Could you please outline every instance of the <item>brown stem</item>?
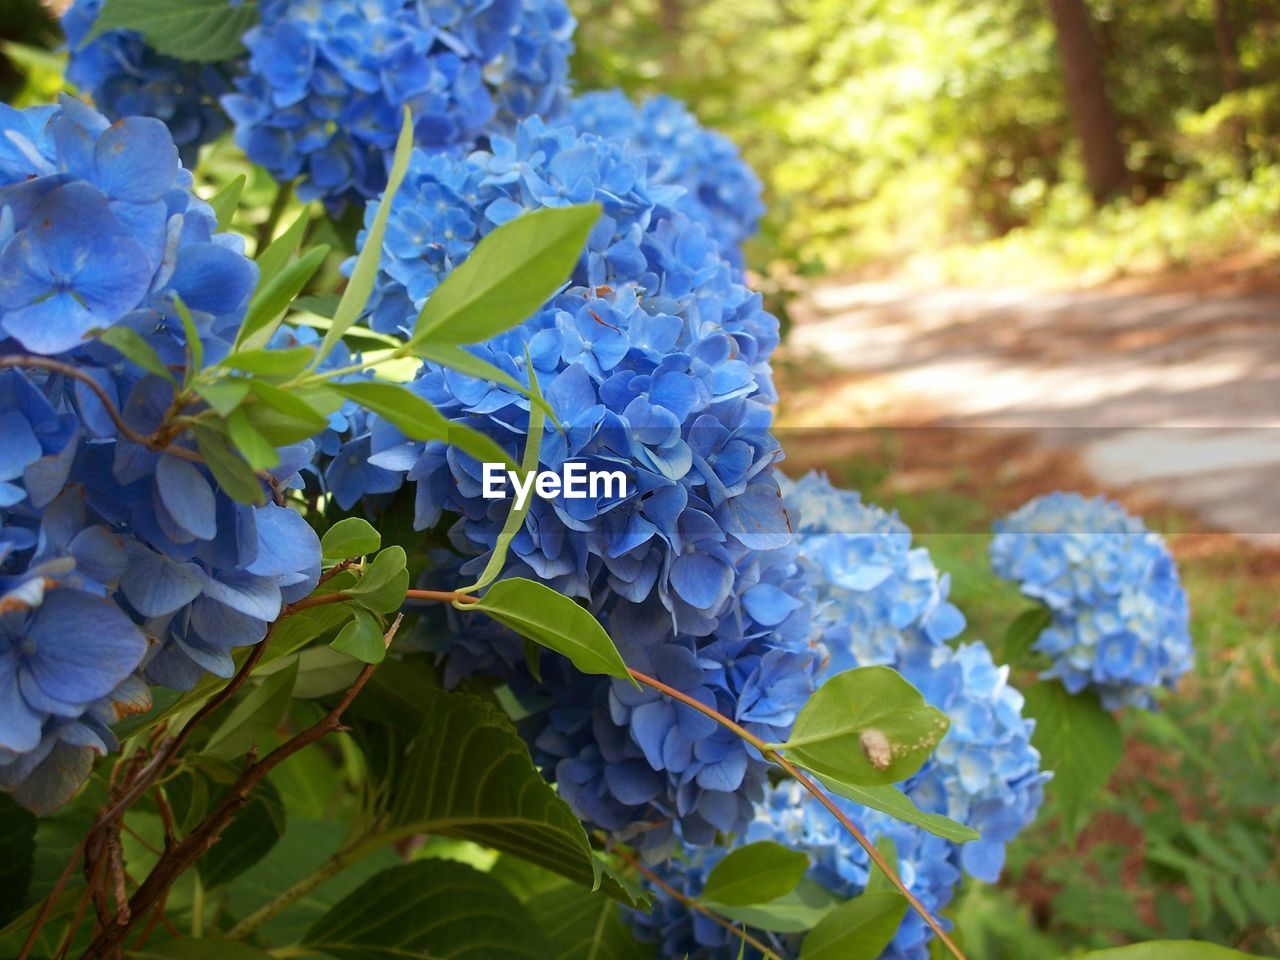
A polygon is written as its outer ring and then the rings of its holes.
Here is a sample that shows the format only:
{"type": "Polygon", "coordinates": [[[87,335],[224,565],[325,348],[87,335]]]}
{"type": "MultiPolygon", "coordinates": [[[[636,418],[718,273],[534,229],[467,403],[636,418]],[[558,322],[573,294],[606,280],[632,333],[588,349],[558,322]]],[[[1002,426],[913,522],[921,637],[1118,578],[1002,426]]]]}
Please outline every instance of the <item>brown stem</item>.
{"type": "Polygon", "coordinates": [[[0,369],[36,368],[59,374],[81,382],[92,391],[104,407],[123,437],[147,448],[196,462],[203,462],[197,452],[180,447],[170,447],[155,436],[140,433],[131,427],[115,407],[113,399],[99,383],[76,367],[47,357],[23,355],[0,356],[0,369]]]}
{"type": "MultiPolygon", "coordinates": [[[[0,369],[38,368],[65,376],[85,384],[96,396],[111,418],[121,436],[150,450],[193,462],[203,464],[204,460],[198,452],[173,444],[177,431],[163,426],[155,433],[148,435],[134,430],[115,407],[113,399],[99,383],[74,366],[46,357],[27,355],[0,356],[0,369]]],[[[269,488],[274,504],[284,505],[283,491],[277,479],[268,471],[257,471],[257,478],[269,488]]],[[[174,412],[182,407],[176,398],[166,419],[166,424],[174,412]]]]}
{"type": "Polygon", "coordinates": [[[717,914],[705,905],[672,887],[647,866],[621,849],[614,848],[613,852],[644,876],[650,882],[689,909],[701,913],[743,941],[760,951],[766,960],[780,960],[777,953],[747,931],[745,925],[741,928],[717,914]]]}
{"type": "MultiPolygon", "coordinates": [[[[105,960],[115,955],[138,917],[142,917],[155,907],[181,874],[191,867],[202,854],[216,843],[225,829],[248,802],[252,792],[274,768],[301,750],[340,728],[342,715],[362,690],[372,673],[375,665],[365,666],[339,703],[317,723],[296,735],[259,761],[250,761],[216,807],[182,840],[165,852],[129,902],[130,916],[107,927],[98,933],[81,960],[105,960]]],[[[385,635],[385,642],[389,645],[400,625],[402,617],[398,616],[385,635]]]]}
{"type": "Polygon", "coordinates": [[[406,592],[406,599],[413,600],[454,603],[458,602],[467,603],[479,602],[480,598],[467,594],[451,591],[411,589],[406,592]]]}

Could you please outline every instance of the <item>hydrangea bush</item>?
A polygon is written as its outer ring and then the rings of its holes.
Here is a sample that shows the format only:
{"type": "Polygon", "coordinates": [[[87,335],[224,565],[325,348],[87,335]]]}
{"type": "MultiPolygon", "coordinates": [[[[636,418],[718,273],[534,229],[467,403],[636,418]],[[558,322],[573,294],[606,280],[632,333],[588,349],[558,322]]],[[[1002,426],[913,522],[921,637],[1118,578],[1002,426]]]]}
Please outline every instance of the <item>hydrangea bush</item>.
{"type": "Polygon", "coordinates": [[[1187,600],[1172,557],[1163,540],[1113,501],[1058,492],[1034,499],[997,524],[990,555],[996,574],[1019,584],[1023,593],[1047,606],[1053,618],[1032,647],[1053,660],[1045,675],[1059,679],[1071,694],[1092,687],[1107,708],[1155,706],[1154,690],[1173,687],[1193,664],[1187,600]]]}
{"type": "MultiPolygon", "coordinates": [[[[741,246],[759,218],[759,185],[731,145],[663,96],[635,106],[618,92],[567,97],[573,19],[559,0],[209,0],[173,7],[79,0],[66,15],[71,79],[92,99],[0,111],[0,805],[7,902],[0,904],[0,955],[108,958],[171,947],[170,914],[228,952],[569,957],[582,932],[623,953],[646,941],[668,957],[802,956],[871,895],[901,897],[902,921],[839,928],[882,958],[924,960],[935,935],[959,957],[939,917],[965,877],[995,882],[1009,844],[1035,817],[1057,756],[1040,756],[1043,682],[1021,694],[949,598],[950,582],[900,520],[815,475],[786,480],[771,408],[778,324],[744,280],[741,246]],[[281,183],[250,259],[234,213],[244,179],[198,194],[189,162],[223,122],[214,102],[229,79],[236,91],[220,96],[241,151],[281,183]],[[570,463],[623,474],[624,486],[582,498],[488,496],[485,469],[560,472],[570,463]],[[791,887],[738,894],[746,922],[713,896],[715,868],[768,843],[792,850],[791,887]],[[393,856],[418,836],[485,846],[500,856],[461,861],[393,856]],[[49,840],[82,815],[70,861],[50,875],[49,840]],[[310,215],[365,204],[358,238],[335,219],[308,233],[310,215]],[[771,902],[803,896],[806,920],[771,930],[771,902]],[[236,880],[259,864],[272,889],[246,906],[236,880]],[[67,805],[46,834],[21,808],[47,815],[67,805]],[[333,753],[300,751],[341,730],[333,753]]],[[[1096,686],[1104,704],[1142,704],[1187,667],[1186,604],[1164,545],[1116,507],[1055,494],[1006,520],[992,548],[997,567],[1053,613],[1037,645],[1068,690],[1096,686]],[[1075,523],[1105,527],[1102,541],[1060,532],[1075,523]]]]}

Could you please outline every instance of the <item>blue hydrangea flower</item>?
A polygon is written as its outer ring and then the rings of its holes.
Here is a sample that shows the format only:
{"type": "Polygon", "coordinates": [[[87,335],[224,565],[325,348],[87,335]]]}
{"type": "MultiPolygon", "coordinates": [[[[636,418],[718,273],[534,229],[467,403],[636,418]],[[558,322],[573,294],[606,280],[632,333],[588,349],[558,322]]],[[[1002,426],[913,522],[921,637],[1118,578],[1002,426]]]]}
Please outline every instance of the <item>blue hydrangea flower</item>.
{"type": "Polygon", "coordinates": [[[187,166],[194,166],[198,147],[213,140],[230,125],[217,100],[231,91],[231,76],[240,64],[190,63],[160,54],[150,48],[139,34],[124,30],[107,31],[91,41],[85,42],[100,12],[103,0],[75,0],[61,17],[69,52],[67,79],[92,98],[98,109],[113,121],[129,116],[150,116],[165,123],[187,166]]]}
{"type": "Polygon", "coordinates": [[[689,110],[677,100],[664,95],[655,96],[636,106],[620,90],[586,93],[571,100],[568,115],[572,123],[582,131],[632,143],[649,157],[648,179],[651,184],[676,185],[686,190],[676,207],[692,219],[705,225],[728,259],[741,266],[741,245],[755,234],[764,211],[760,182],[748,164],[742,160],[735,144],[724,135],[703,127],[689,110]]]}
{"type": "MultiPolygon", "coordinates": [[[[530,209],[594,201],[605,210],[568,285],[523,325],[470,349],[526,384],[531,366],[564,431],[548,423],[541,440],[541,467],[557,471],[568,461],[625,473],[628,489],[581,500],[536,500],[511,546],[506,574],[532,576],[587,602],[614,632],[631,662],[775,738],[784,734],[810,691],[818,657],[804,604],[795,602],[795,556],[787,555],[788,523],[771,468],[781,451],[770,432],[773,389],[768,358],[777,343],[777,326],[699,225],[674,208],[681,190],[646,182],[647,158],[622,143],[531,118],[462,162],[418,151],[392,206],[370,323],[388,334],[409,328],[437,285],[493,228],[530,209]]],[[[564,795],[589,821],[616,831],[646,824],[643,843],[660,848],[679,835],[699,844],[745,824],[764,789],[766,767],[741,742],[653,694],[597,678],[563,676],[549,663],[541,685],[526,676],[520,642],[470,616],[449,655],[450,680],[481,672],[502,675],[525,701],[545,707],[528,727],[537,755],[564,795]]],[[[415,484],[416,524],[424,529],[453,514],[450,540],[467,561],[451,572],[457,583],[480,570],[502,527],[511,501],[482,498],[480,464],[450,446],[409,442],[373,424],[369,462],[415,484]]],[[[518,392],[427,364],[411,387],[452,419],[486,433],[518,458],[526,443],[530,403],[518,392]]]]}
{"type": "Polygon", "coordinates": [[[303,177],[299,192],[306,199],[322,198],[331,205],[371,199],[383,189],[404,106],[413,112],[416,142],[424,148],[458,153],[491,124],[509,124],[527,114],[556,112],[563,98],[574,22],[563,0],[278,0],[262,7],[262,22],[243,38],[249,51],[248,69],[222,103],[236,124],[236,140],[254,162],[262,164],[280,181],[303,177]]]}
{"type": "MultiPolygon", "coordinates": [[[[0,332],[31,353],[60,354],[80,347],[92,353],[106,349],[84,342],[90,330],[122,323],[155,340],[163,358],[182,363],[182,329],[171,298],[177,293],[190,308],[201,332],[215,338],[235,329],[257,280],[257,267],[244,256],[241,238],[214,232],[216,223],[210,208],[191,193],[191,180],[164,125],[151,118],[129,117],[114,124],[76,99],[63,96],[58,107],[17,111],[0,104],[0,332]]],[[[217,343],[209,360],[218,359],[217,343]]]]}
{"type": "MultiPolygon", "coordinates": [[[[229,676],[232,648],[259,641],[284,604],[311,592],[320,571],[319,540],[300,515],[274,503],[257,509],[235,503],[219,489],[183,434],[161,452],[127,439],[97,393],[81,380],[44,371],[0,370],[0,745],[0,787],[34,810],[49,810],[71,797],[88,775],[94,756],[116,748],[110,724],[149,705],[147,680],[185,689],[207,670],[229,676]]],[[[191,181],[163,124],[150,118],[130,117],[114,124],[79,101],[64,97],[58,106],[18,111],[0,107],[0,353],[51,353],[97,385],[122,420],[141,435],[154,432],[174,404],[174,386],[87,334],[93,327],[127,326],[146,341],[164,363],[180,375],[187,361],[186,330],[176,313],[175,294],[188,306],[207,361],[219,360],[229,349],[259,275],[237,238],[216,234],[213,211],[191,193],[191,181]]],[[[282,449],[273,485],[291,487],[314,454],[312,444],[282,449]]]]}
{"type": "MultiPolygon", "coordinates": [[[[946,603],[946,585],[924,553],[910,548],[910,531],[894,518],[812,475],[794,484],[783,482],[797,524],[797,545],[816,590],[816,607],[831,651],[826,676],[854,666],[883,663],[893,666],[952,721],[936,752],[917,773],[898,786],[924,811],[940,813],[978,830],[981,839],[961,846],[849,801],[837,800],[846,814],[872,839],[892,839],[900,875],[931,913],[947,905],[963,873],[991,882],[999,877],[1006,844],[1033,819],[1042,800],[1046,774],[1039,772],[1039,755],[1030,744],[1033,722],[1022,717],[1023,697],[1007,683],[1007,668],[996,667],[986,646],[976,642],[953,649],[943,641],[963,628],[963,618],[946,603]],[[874,627],[878,639],[867,648],[858,643],[860,629],[874,627]]],[[[863,849],[795,783],[786,782],[773,789],[739,842],[770,839],[808,852],[811,866],[807,877],[841,899],[858,895],[866,886],[871,866],[863,849]]],[[[641,935],[659,944],[663,957],[736,958],[739,940],[660,892],[654,913],[634,920],[641,935]]],[[[684,893],[699,894],[708,871],[726,850],[689,850],[659,868],[665,880],[684,893]]],[[[930,932],[919,916],[909,912],[883,957],[887,960],[925,960],[930,932]]],[[[799,943],[783,943],[784,952],[799,943]]]]}
{"type": "Polygon", "coordinates": [[[1125,706],[1154,707],[1154,689],[1172,688],[1193,663],[1188,604],[1172,557],[1163,540],[1113,501],[1060,492],[1034,499],[997,524],[990,552],[996,574],[1019,583],[1024,594],[1046,604],[1053,618],[1032,647],[1053,659],[1044,676],[1059,678],[1071,694],[1092,687],[1109,710],[1125,706]]]}

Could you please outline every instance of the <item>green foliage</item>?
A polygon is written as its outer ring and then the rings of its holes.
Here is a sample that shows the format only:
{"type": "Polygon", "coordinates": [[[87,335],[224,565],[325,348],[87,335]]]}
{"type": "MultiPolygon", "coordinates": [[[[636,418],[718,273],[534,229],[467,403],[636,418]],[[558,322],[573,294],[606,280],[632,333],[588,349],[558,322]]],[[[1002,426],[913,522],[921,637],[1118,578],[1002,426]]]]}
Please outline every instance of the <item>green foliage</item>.
{"type": "Polygon", "coordinates": [[[339,960],[399,960],[410,957],[439,959],[483,956],[495,960],[542,960],[551,955],[538,927],[522,905],[498,882],[471,867],[448,861],[421,861],[382,872],[335,906],[306,933],[304,945],[339,960]]]}
{"type": "Polygon", "coordinates": [[[771,841],[760,841],[736,848],[714,866],[707,878],[702,894],[704,899],[728,906],[742,906],[772,901],[793,891],[809,867],[808,855],[801,851],[793,850],[771,841]]]}
{"type": "Polygon", "coordinates": [[[903,780],[919,769],[950,726],[946,716],[926,703],[920,693],[897,672],[885,667],[873,666],[846,671],[828,679],[804,705],[785,744],[775,744],[790,760],[822,777],[859,786],[880,786],[903,780]]]}
{"type": "Polygon", "coordinates": [[[1261,960],[1251,955],[1210,943],[1187,941],[1152,941],[1123,947],[1092,952],[1084,955],[1080,960],[1261,960]]]}
{"type": "Polygon", "coordinates": [[[834,909],[839,901],[832,893],[812,879],[806,877],[790,892],[765,903],[734,906],[716,903],[708,904],[715,912],[729,919],[740,922],[761,930],[782,933],[802,933],[815,927],[834,909]]]}
{"type": "MultiPolygon", "coordinates": [[[[428,689],[414,692],[415,703],[410,713],[420,722],[394,764],[394,777],[388,787],[387,828],[391,835],[431,834],[472,841],[524,858],[562,876],[592,888],[599,884],[600,866],[592,852],[583,827],[567,805],[538,774],[523,743],[508,720],[497,708],[475,697],[428,689]]],[[[605,887],[616,895],[624,895],[612,880],[605,887]]]]}
{"type": "Polygon", "coordinates": [[[406,553],[402,547],[395,545],[380,551],[367,567],[358,582],[344,591],[364,607],[376,613],[392,613],[402,605],[409,582],[406,553]]]}
{"type": "Polygon", "coordinates": [[[603,674],[631,680],[627,667],[611,638],[591,613],[571,598],[535,581],[511,576],[492,585],[480,601],[467,605],[466,609],[484,613],[520,634],[569,658],[576,668],[585,673],[603,674]]]}
{"type": "Polygon", "coordinates": [[[6,795],[0,795],[0,928],[8,923],[21,912],[32,877],[34,862],[37,820],[35,816],[19,806],[6,795]]]}
{"type": "Polygon", "coordinates": [[[105,0],[88,40],[112,29],[131,30],[141,34],[150,46],[162,53],[187,61],[214,62],[232,59],[243,52],[241,37],[258,19],[257,0],[244,0],[240,4],[227,0],[183,0],[178,5],[166,0],[105,0]]]}
{"type": "Polygon", "coordinates": [[[415,324],[414,339],[429,342],[464,344],[482,342],[524,321],[563,284],[583,252],[589,232],[602,212],[597,204],[541,209],[504,224],[488,235],[433,293],[415,324]]]}
{"type": "Polygon", "coordinates": [[[893,891],[870,892],[846,902],[835,908],[810,931],[803,942],[799,960],[875,960],[893,938],[909,905],[901,895],[893,891]]]}
{"type": "Polygon", "coordinates": [[[413,118],[406,106],[388,177],[388,182],[372,222],[367,230],[363,248],[358,256],[333,318],[314,360],[316,366],[330,353],[363,312],[373,290],[392,202],[406,174],[413,147],[413,118]]]}
{"type": "Polygon", "coordinates": [[[1040,681],[1024,691],[1026,698],[1025,714],[1037,720],[1031,743],[1041,752],[1043,768],[1054,771],[1055,776],[1048,789],[1056,801],[1068,830],[1073,833],[1081,825],[1088,802],[1106,783],[1119,763],[1123,752],[1123,744],[1119,726],[1114,717],[1100,705],[1095,695],[1088,691],[1073,695],[1068,693],[1058,681],[1040,681]]]}
{"type": "Polygon", "coordinates": [[[214,730],[201,752],[206,756],[229,761],[241,756],[261,743],[275,728],[287,711],[297,674],[296,662],[288,668],[269,675],[254,689],[241,699],[219,727],[214,730]]]}
{"type": "Polygon", "coordinates": [[[375,553],[381,545],[381,534],[366,520],[356,517],[343,518],[326,530],[321,539],[322,554],[325,559],[337,561],[375,553]]]}
{"type": "Polygon", "coordinates": [[[652,960],[652,948],[639,944],[623,921],[620,906],[609,898],[587,892],[581,887],[566,884],[552,887],[530,898],[526,904],[529,913],[536,918],[547,938],[550,949],[548,956],[563,960],[652,960]]]}
{"type": "Polygon", "coordinates": [[[373,664],[381,663],[386,655],[386,647],[382,625],[374,615],[363,609],[356,609],[352,620],[343,627],[330,645],[333,650],[347,655],[364,663],[373,664]]]}

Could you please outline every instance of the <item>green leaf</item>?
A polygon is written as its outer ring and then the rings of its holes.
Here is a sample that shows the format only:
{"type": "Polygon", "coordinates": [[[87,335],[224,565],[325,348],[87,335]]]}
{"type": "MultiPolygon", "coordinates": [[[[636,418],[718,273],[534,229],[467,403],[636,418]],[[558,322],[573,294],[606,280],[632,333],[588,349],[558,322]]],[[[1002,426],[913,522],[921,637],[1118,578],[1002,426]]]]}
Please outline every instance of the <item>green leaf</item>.
{"type": "Polygon", "coordinates": [[[587,238],[601,211],[596,204],[536,210],[500,226],[482,240],[430,296],[416,324],[413,339],[456,344],[482,342],[525,321],[565,283],[582,254],[587,238]]]}
{"type": "MultiPolygon", "coordinates": [[[[239,920],[255,911],[293,885],[316,872],[344,847],[350,825],[337,819],[303,819],[292,817],[284,836],[264,858],[243,874],[225,892],[230,913],[239,920]]],[[[347,867],[291,905],[262,928],[263,940],[275,943],[297,943],[311,925],[318,921],[327,911],[371,877],[402,862],[393,851],[382,849],[347,867]]],[[[304,750],[285,764],[309,754],[304,750]]]]}
{"type": "Polygon", "coordinates": [[[278,349],[256,349],[231,353],[221,362],[220,366],[259,375],[283,378],[291,377],[305,369],[316,351],[310,345],[278,349]]]}
{"type": "Polygon", "coordinates": [[[242,172],[212,197],[208,201],[214,212],[217,221],[216,230],[221,233],[230,229],[232,220],[247,182],[247,175],[242,172]]]}
{"type": "Polygon", "coordinates": [[[21,913],[32,878],[36,844],[37,819],[34,815],[21,807],[7,795],[0,793],[0,927],[4,926],[21,913]]]}
{"type": "Polygon", "coordinates": [[[257,0],[247,0],[235,7],[229,0],[183,0],[179,4],[169,0],[105,0],[98,18],[85,42],[89,42],[109,30],[130,30],[141,34],[149,46],[158,52],[187,62],[211,62],[232,60],[243,52],[242,37],[258,20],[257,0]]]}
{"type": "Polygon", "coordinates": [[[1048,608],[1041,604],[1022,612],[1012,621],[1005,634],[1001,653],[1000,662],[1016,665],[1025,664],[1031,652],[1031,647],[1045,629],[1051,624],[1052,615],[1048,608]]]}
{"type": "Polygon", "coordinates": [[[279,465],[280,459],[277,451],[250,422],[244,410],[237,408],[227,419],[227,427],[230,438],[247,463],[255,470],[267,470],[279,465]]]}
{"type": "MultiPolygon", "coordinates": [[[[260,275],[258,291],[260,291],[274,278],[278,275],[298,252],[310,222],[310,210],[305,206],[299,215],[282,234],[270,242],[265,249],[258,253],[255,260],[259,267],[260,275]]],[[[237,338],[237,346],[241,343],[243,336],[243,326],[240,334],[237,338]]],[[[278,189],[287,189],[287,185],[280,185],[278,189]]]]}
{"type": "Polygon", "coordinates": [[[210,426],[196,423],[191,428],[196,440],[199,453],[213,474],[221,489],[237,502],[258,505],[265,503],[265,496],[261,482],[253,470],[235,451],[226,435],[210,426]]]}
{"type": "MultiPolygon", "coordinates": [[[[237,346],[242,352],[232,354],[223,362],[223,366],[237,366],[231,360],[255,349],[265,352],[265,347],[278,328],[287,308],[320,268],[329,252],[329,246],[321,244],[309,250],[298,259],[287,263],[269,279],[262,282],[251,300],[237,336],[237,346]]],[[[291,376],[302,371],[315,355],[315,347],[299,347],[294,350],[306,350],[305,356],[298,357],[297,365],[286,371],[273,368],[259,369],[243,366],[238,367],[255,372],[291,376]]]]}
{"type": "Polygon", "coordinates": [[[272,955],[255,946],[241,941],[222,938],[172,940],[162,943],[149,944],[142,949],[131,948],[127,954],[132,960],[272,960],[272,955]]]}
{"type": "Polygon", "coordinates": [[[772,901],[793,891],[809,867],[809,858],[804,852],[790,849],[772,841],[760,841],[736,848],[715,865],[708,876],[701,896],[722,905],[737,906],[756,904],[772,901]]]}
{"type": "Polygon", "coordinates": [[[222,833],[218,841],[206,851],[196,864],[205,887],[211,889],[229,884],[266,856],[285,832],[285,811],[278,794],[269,782],[258,787],[250,801],[222,833]]]}
{"type": "Polygon", "coordinates": [[[249,393],[249,382],[241,379],[222,379],[208,382],[197,381],[192,384],[193,391],[207,402],[211,408],[221,417],[226,418],[236,409],[249,393]]]}
{"type": "Polygon", "coordinates": [[[139,334],[131,328],[121,325],[90,332],[97,338],[146,371],[161,377],[176,386],[177,382],[172,372],[166,367],[153,347],[139,334]]]}
{"type": "Polygon", "coordinates": [[[462,863],[431,858],[381,872],[335,906],[308,931],[303,940],[304,947],[322,952],[338,960],[381,960],[475,958],[490,960],[544,960],[553,955],[532,916],[498,881],[462,863]]]}
{"type": "Polygon", "coordinates": [[[1060,807],[1066,829],[1072,833],[1084,824],[1086,805],[1093,794],[1104,786],[1123,756],[1123,740],[1118,723],[1090,690],[1072,696],[1056,680],[1039,681],[1024,691],[1026,700],[1024,715],[1037,720],[1031,743],[1041,752],[1043,768],[1055,772],[1049,789],[1060,807]]]}
{"type": "Polygon", "coordinates": [[[387,186],[380,199],[372,222],[366,231],[364,245],[357,259],[330,326],[323,339],[315,361],[317,366],[333,349],[364,310],[373,289],[382,252],[383,239],[395,196],[405,176],[413,148],[413,118],[406,106],[389,174],[387,186]]]}
{"type": "Polygon", "coordinates": [[[418,357],[458,371],[476,379],[501,385],[528,398],[546,414],[559,429],[560,425],[554,412],[539,392],[530,389],[496,366],[477,357],[464,348],[455,344],[415,342],[411,346],[418,357]]]}
{"type": "Polygon", "coordinates": [[[527,908],[536,919],[550,942],[551,952],[547,955],[562,960],[652,960],[653,951],[639,943],[621,917],[619,905],[607,897],[574,885],[560,884],[528,900],[527,908]]]}
{"type": "Polygon", "coordinates": [[[189,383],[203,367],[204,357],[204,346],[196,326],[188,308],[177,293],[171,294],[175,309],[178,314],[184,330],[185,342],[186,368],[184,381],[189,383]]]}
{"type": "Polygon", "coordinates": [[[797,933],[810,930],[835,908],[838,901],[832,893],[810,878],[804,878],[794,891],[767,903],[742,906],[731,906],[707,901],[705,905],[724,917],[763,930],[782,933],[797,933]]]}
{"type": "Polygon", "coordinates": [[[593,615],[571,598],[535,581],[522,578],[506,578],[493,584],[480,601],[465,608],[483,612],[516,632],[568,657],[577,669],[584,673],[601,674],[632,680],[625,663],[610,637],[593,615]]]}
{"type": "Polygon", "coordinates": [[[378,550],[381,544],[381,534],[366,520],[356,517],[351,517],[340,520],[328,529],[321,538],[322,556],[327,559],[342,560],[374,553],[378,550]]]}
{"type": "MultiPolygon", "coordinates": [[[[595,887],[598,869],[585,831],[577,816],[535,769],[525,744],[507,718],[496,706],[478,698],[420,685],[414,692],[413,714],[421,718],[412,741],[405,750],[390,790],[392,837],[426,833],[467,840],[521,857],[579,884],[595,887]]],[[[631,900],[618,883],[606,879],[604,886],[611,896],[631,900]]],[[[377,730],[385,731],[388,725],[379,721],[377,730]]]]}
{"type": "Polygon", "coordinates": [[[377,613],[390,613],[396,611],[403,604],[408,586],[407,555],[402,547],[394,545],[379,552],[365,570],[359,582],[345,591],[362,606],[377,613]]]}
{"type": "Polygon", "coordinates": [[[918,826],[930,833],[953,842],[962,843],[980,839],[980,834],[971,828],[939,814],[922,812],[908,796],[892,784],[869,787],[846,783],[832,776],[819,775],[818,779],[832,792],[870,808],[884,812],[899,820],[918,826]]]}
{"type": "Polygon", "coordinates": [[[489,438],[465,426],[451,422],[425,400],[403,386],[379,381],[332,382],[332,389],[385,419],[411,439],[420,440],[440,440],[457,447],[481,462],[503,463],[508,469],[515,469],[515,465],[505,451],[489,438]]]}
{"type": "Polygon", "coordinates": [[[1079,956],[1076,960],[1264,960],[1260,956],[1247,954],[1212,943],[1186,940],[1182,941],[1150,941],[1117,948],[1094,951],[1079,956]]]}
{"type": "Polygon", "coordinates": [[[786,744],[776,745],[794,762],[821,776],[860,786],[878,786],[901,781],[917,771],[948,730],[947,715],[927,704],[922,695],[896,671],[882,665],[852,669],[829,678],[812,696],[801,710],[786,744]]]}
{"type": "Polygon", "coordinates": [[[329,645],[333,650],[365,663],[374,664],[382,662],[386,654],[386,645],[382,628],[377,618],[365,610],[357,608],[353,620],[343,627],[337,636],[329,645]]]}
{"type": "Polygon", "coordinates": [[[281,446],[300,442],[324,431],[328,425],[327,416],[311,406],[303,395],[296,391],[286,391],[260,380],[251,380],[249,389],[262,403],[246,404],[243,408],[249,421],[272,445],[281,446]]]}
{"type": "Polygon", "coordinates": [[[216,729],[200,752],[204,755],[229,761],[246,753],[274,730],[287,710],[297,673],[297,664],[293,663],[290,667],[264,678],[261,684],[237,702],[222,724],[216,729]]]}
{"type": "MultiPolygon", "coordinates": [[[[518,507],[514,498],[488,561],[478,580],[464,592],[482,589],[496,580],[505,565],[510,543],[523,526],[525,519],[532,504],[533,497],[526,497],[522,505],[518,507]]],[[[531,406],[525,447],[520,468],[521,478],[527,478],[537,471],[544,426],[543,410],[537,406],[531,406]]],[[[535,678],[540,682],[536,657],[530,657],[526,646],[526,655],[535,678]]],[[[534,392],[541,401],[541,394],[530,362],[529,369],[534,392]]]]}
{"type": "Polygon", "coordinates": [[[908,904],[897,892],[882,891],[862,894],[837,907],[821,920],[804,939],[800,955],[801,960],[876,960],[893,938],[905,914],[908,904]]]}

